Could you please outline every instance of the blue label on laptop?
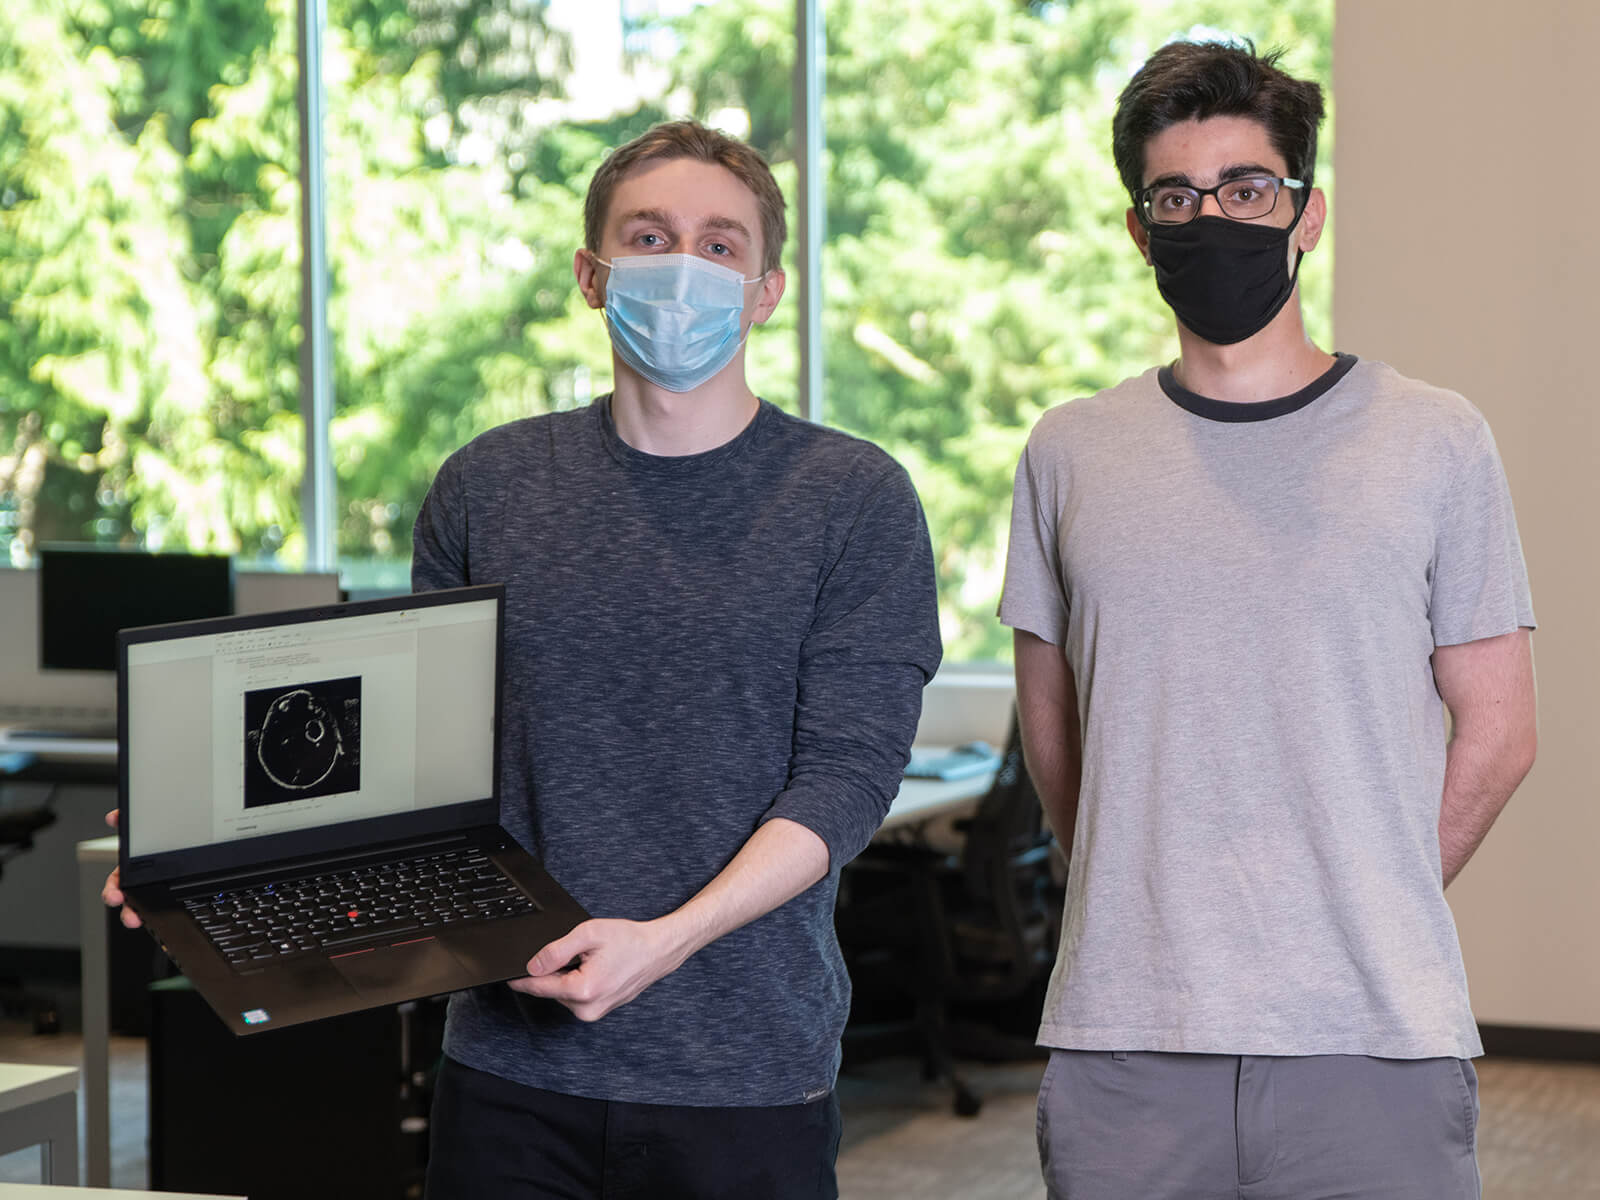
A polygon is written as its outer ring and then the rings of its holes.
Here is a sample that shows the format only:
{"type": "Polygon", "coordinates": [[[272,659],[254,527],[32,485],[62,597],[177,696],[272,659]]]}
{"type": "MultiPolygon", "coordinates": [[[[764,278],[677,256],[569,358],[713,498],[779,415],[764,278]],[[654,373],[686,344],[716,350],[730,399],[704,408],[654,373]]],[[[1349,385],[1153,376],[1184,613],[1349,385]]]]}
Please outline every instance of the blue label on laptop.
{"type": "Polygon", "coordinates": [[[247,1025],[255,1025],[265,1023],[271,1019],[266,1010],[260,1009],[245,1011],[241,1014],[242,1018],[247,1025]]]}

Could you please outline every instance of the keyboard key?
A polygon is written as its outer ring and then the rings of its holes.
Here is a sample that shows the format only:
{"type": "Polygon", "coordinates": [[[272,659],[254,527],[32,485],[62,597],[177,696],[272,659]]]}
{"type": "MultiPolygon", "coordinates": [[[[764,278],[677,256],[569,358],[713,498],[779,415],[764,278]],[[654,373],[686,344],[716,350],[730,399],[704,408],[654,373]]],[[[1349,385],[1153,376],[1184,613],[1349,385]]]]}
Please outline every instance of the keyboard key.
{"type": "Polygon", "coordinates": [[[194,898],[183,903],[229,962],[242,969],[267,957],[316,953],[330,947],[377,941],[388,935],[453,923],[494,920],[538,909],[481,852],[451,851],[417,860],[380,864],[194,898]]]}

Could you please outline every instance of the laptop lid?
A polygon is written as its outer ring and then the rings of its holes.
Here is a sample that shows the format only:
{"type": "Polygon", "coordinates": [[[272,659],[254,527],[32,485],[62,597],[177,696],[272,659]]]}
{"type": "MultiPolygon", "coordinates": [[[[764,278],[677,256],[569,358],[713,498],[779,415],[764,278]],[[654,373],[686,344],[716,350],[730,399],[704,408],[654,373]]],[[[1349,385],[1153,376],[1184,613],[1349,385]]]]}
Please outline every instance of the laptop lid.
{"type": "Polygon", "coordinates": [[[123,887],[233,871],[495,824],[498,818],[499,713],[504,591],[498,584],[322,607],[123,630],[118,636],[120,859],[123,887]]]}

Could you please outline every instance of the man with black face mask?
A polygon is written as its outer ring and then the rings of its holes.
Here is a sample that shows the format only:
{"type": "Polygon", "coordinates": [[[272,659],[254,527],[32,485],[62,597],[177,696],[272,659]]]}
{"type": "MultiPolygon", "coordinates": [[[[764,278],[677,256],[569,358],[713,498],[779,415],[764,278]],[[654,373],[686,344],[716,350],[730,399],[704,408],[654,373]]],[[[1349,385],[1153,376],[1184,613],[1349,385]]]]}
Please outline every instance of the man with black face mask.
{"type": "Polygon", "coordinates": [[[1328,206],[1312,179],[1322,94],[1246,46],[1175,42],[1151,57],[1122,92],[1114,122],[1114,154],[1132,201],[1126,225],[1178,321],[1179,359],[1099,394],[1051,409],[1034,430],[1018,468],[1001,620],[1014,627],[1019,708],[1029,768],[1071,864],[1063,936],[1039,1037],[1053,1051],[1039,1094],[1039,1146],[1050,1194],[1079,1200],[1348,1197],[1478,1198],[1475,1152],[1477,1038],[1454,924],[1443,896],[1533,761],[1535,734],[1530,592],[1505,477],[1484,418],[1461,397],[1312,343],[1303,329],[1296,283],[1300,257],[1318,246],[1328,206]]]}

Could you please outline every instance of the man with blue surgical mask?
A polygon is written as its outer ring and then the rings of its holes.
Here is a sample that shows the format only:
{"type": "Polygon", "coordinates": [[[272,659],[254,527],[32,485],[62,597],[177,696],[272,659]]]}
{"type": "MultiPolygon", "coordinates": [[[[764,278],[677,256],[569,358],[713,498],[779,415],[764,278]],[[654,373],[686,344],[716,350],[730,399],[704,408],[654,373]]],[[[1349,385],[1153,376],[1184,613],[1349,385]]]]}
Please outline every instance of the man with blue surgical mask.
{"type": "Polygon", "coordinates": [[[609,262],[592,256],[589,261],[607,269],[604,308],[616,358],[643,379],[669,392],[691,392],[722,372],[741,351],[748,329],[745,320],[745,285],[765,283],[765,274],[746,279],[737,271],[688,253],[623,256],[609,262]]]}
{"type": "Polygon", "coordinates": [[[782,203],[775,184],[765,197],[758,174],[749,184],[726,165],[689,158],[648,159],[626,174],[609,162],[596,175],[596,185],[608,202],[604,215],[597,212],[594,189],[586,213],[586,246],[575,255],[574,270],[589,306],[604,309],[620,393],[634,391],[620,382],[626,379],[660,395],[694,393],[696,407],[732,402],[734,413],[753,413],[756,401],[743,376],[743,349],[752,325],[766,322],[783,294],[785,277],[777,258],[783,234],[782,203]]]}
{"type": "Polygon", "coordinates": [[[1302,323],[1297,271],[1324,231],[1328,201],[1313,182],[1323,93],[1247,45],[1175,42],[1156,52],[1122,91],[1112,128],[1113,153],[1131,202],[1125,224],[1176,320],[1179,357],[1105,391],[1056,406],[1039,420],[1017,469],[1001,620],[1014,628],[1019,718],[1030,772],[1072,866],[1062,938],[1038,1038],[1052,1053],[1039,1093],[1038,1140],[1049,1196],[1080,1200],[1192,1200],[1203,1197],[1477,1200],[1475,1026],[1445,887],[1464,866],[1531,764],[1535,743],[1530,594],[1507,483],[1485,418],[1461,396],[1311,342],[1302,323]]]}
{"type": "Polygon", "coordinates": [[[595,917],[529,959],[528,977],[453,997],[432,1121],[429,1200],[469,1197],[832,1198],[840,1120],[833,1090],[850,990],[831,923],[840,867],[869,841],[897,791],[919,714],[922,688],[940,660],[932,556],[920,506],[905,471],[873,445],[789,416],[754,393],[745,379],[745,344],[783,297],[784,201],[766,164],[751,148],[689,121],[660,126],[609,155],[591,182],[575,279],[589,306],[603,311],[613,346],[614,390],[586,408],[522,420],[480,435],[443,464],[415,525],[413,583],[418,590],[493,581],[507,585],[503,822],[595,917]]]}

